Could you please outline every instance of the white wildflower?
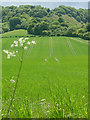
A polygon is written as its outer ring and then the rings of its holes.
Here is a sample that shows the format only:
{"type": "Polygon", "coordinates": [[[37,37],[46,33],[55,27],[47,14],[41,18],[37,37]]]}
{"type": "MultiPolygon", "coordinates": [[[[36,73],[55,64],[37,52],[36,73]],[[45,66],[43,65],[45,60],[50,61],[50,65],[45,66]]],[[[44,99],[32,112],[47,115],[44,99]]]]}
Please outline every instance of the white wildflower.
{"type": "Polygon", "coordinates": [[[26,40],[23,40],[23,44],[25,41],[26,40]]]}
{"type": "Polygon", "coordinates": [[[10,55],[9,56],[8,54],[7,59],[10,59],[10,55]]]}
{"type": "Polygon", "coordinates": [[[11,48],[15,47],[14,46],[14,44],[11,44],[11,48]]]}
{"type": "Polygon", "coordinates": [[[24,41],[19,41],[20,44],[24,43],[22,42],[24,41]]]}
{"type": "Polygon", "coordinates": [[[25,38],[25,40],[26,40],[30,38],[25,38]]]}
{"type": "Polygon", "coordinates": [[[30,42],[27,42],[28,45],[30,45],[30,42]]]}
{"type": "Polygon", "coordinates": [[[84,98],[86,96],[81,97],[84,98]]]}
{"type": "Polygon", "coordinates": [[[45,101],[45,99],[41,99],[41,102],[45,101]]]}
{"type": "Polygon", "coordinates": [[[48,59],[45,59],[45,63],[47,60],[48,59]]]}
{"type": "Polygon", "coordinates": [[[18,44],[18,41],[15,41],[12,43],[17,44],[18,44]]]}
{"type": "Polygon", "coordinates": [[[19,46],[17,45],[19,44],[15,44],[15,47],[19,46]]]}
{"type": "Polygon", "coordinates": [[[20,38],[19,37],[19,42],[21,42],[23,38],[24,37],[20,38]]]}
{"type": "Polygon", "coordinates": [[[18,51],[15,52],[18,53],[18,51]]]}
{"type": "Polygon", "coordinates": [[[56,104],[56,106],[59,106],[59,104],[56,104]]]}
{"type": "Polygon", "coordinates": [[[13,53],[12,52],[8,52],[10,53],[8,54],[12,56],[13,53]]]}
{"type": "Polygon", "coordinates": [[[21,42],[20,47],[23,47],[23,43],[22,44],[21,42]]]}
{"type": "Polygon", "coordinates": [[[51,111],[46,111],[49,112],[51,111]]]}
{"type": "Polygon", "coordinates": [[[29,48],[26,46],[25,45],[24,50],[27,50],[29,48]]]}
{"type": "Polygon", "coordinates": [[[7,50],[3,50],[7,55],[7,59],[10,59],[11,56],[16,56],[15,53],[16,52],[12,52],[7,50]]]}
{"type": "Polygon", "coordinates": [[[59,61],[57,60],[59,59],[55,58],[56,61],[59,61]]]}
{"type": "Polygon", "coordinates": [[[15,83],[15,80],[11,79],[10,82],[15,83]]]}
{"type": "Polygon", "coordinates": [[[7,55],[8,54],[8,50],[3,50],[3,53],[4,51],[7,55]]]}
{"type": "Polygon", "coordinates": [[[32,44],[36,44],[36,42],[34,41],[32,41],[32,44]]]}

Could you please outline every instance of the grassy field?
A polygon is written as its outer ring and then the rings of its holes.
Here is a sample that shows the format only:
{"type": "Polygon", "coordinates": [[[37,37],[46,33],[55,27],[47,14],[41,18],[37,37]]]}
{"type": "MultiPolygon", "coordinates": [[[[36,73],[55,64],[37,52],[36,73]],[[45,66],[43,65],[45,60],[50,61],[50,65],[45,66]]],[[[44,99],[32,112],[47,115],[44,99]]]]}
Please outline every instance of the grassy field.
{"type": "MultiPolygon", "coordinates": [[[[10,118],[64,118],[87,118],[88,116],[87,112],[88,100],[88,46],[87,41],[85,41],[79,38],[65,37],[30,37],[29,40],[34,40],[36,41],[36,45],[26,54],[26,52],[25,52],[22,70],[21,72],[19,81],[12,107],[10,112],[9,115],[10,118]]],[[[15,80],[19,67],[19,62],[17,58],[15,58],[7,59],[5,54],[3,52],[3,62],[2,60],[3,67],[3,71],[2,90],[3,88],[2,95],[2,111],[3,117],[5,117],[8,107],[10,103],[11,96],[13,92],[14,84],[16,83],[11,83],[10,81],[13,76],[15,80]]],[[[3,49],[10,49],[10,46],[14,40],[16,40],[19,38],[3,38],[3,49]]]]}

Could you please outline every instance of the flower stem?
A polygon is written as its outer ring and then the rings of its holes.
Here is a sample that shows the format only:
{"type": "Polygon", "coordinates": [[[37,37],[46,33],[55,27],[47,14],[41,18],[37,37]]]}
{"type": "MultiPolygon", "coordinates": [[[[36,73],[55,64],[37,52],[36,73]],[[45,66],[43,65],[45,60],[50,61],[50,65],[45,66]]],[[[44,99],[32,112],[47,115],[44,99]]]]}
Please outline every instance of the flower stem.
{"type": "Polygon", "coordinates": [[[7,111],[6,117],[7,119],[10,109],[10,108],[12,105],[15,94],[18,82],[20,75],[21,70],[22,68],[23,58],[24,50],[22,50],[22,56],[20,61],[20,65],[17,77],[16,82],[13,93],[10,103],[9,107],[7,111]]]}

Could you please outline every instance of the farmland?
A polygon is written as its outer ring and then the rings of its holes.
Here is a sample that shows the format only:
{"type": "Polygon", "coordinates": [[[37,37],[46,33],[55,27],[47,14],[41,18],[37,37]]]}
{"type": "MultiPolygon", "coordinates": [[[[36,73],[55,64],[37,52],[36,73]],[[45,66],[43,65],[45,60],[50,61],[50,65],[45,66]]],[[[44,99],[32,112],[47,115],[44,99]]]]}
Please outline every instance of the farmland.
{"type": "MultiPolygon", "coordinates": [[[[29,37],[29,41],[34,40],[36,41],[36,45],[32,47],[29,51],[25,51],[24,54],[23,64],[19,80],[18,85],[13,103],[11,107],[11,111],[9,113],[9,117],[12,118],[66,118],[87,118],[88,116],[87,112],[88,100],[88,43],[87,41],[80,38],[70,37],[29,37]]],[[[15,83],[11,83],[10,81],[12,78],[15,80],[18,73],[19,65],[19,60],[15,57],[8,59],[6,58],[6,54],[3,53],[3,58],[2,62],[3,66],[2,71],[3,75],[2,84],[2,112],[4,119],[6,116],[7,110],[10,103],[11,96],[13,92],[13,90],[15,83]]],[[[10,46],[14,40],[18,40],[20,38],[14,37],[10,38],[3,38],[2,41],[2,45],[3,49],[10,49],[10,46]]]]}

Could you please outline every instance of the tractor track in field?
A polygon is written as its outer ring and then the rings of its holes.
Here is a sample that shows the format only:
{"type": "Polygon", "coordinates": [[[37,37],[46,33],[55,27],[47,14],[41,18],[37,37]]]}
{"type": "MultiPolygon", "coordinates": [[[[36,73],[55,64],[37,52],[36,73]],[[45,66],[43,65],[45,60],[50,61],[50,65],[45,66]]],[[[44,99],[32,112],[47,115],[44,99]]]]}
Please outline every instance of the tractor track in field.
{"type": "Polygon", "coordinates": [[[54,56],[53,55],[53,49],[52,38],[49,38],[49,45],[50,53],[50,57],[54,56]]]}
{"type": "Polygon", "coordinates": [[[73,47],[72,46],[71,42],[69,41],[71,40],[67,40],[68,45],[72,52],[72,54],[76,56],[77,55],[73,47]]]}

